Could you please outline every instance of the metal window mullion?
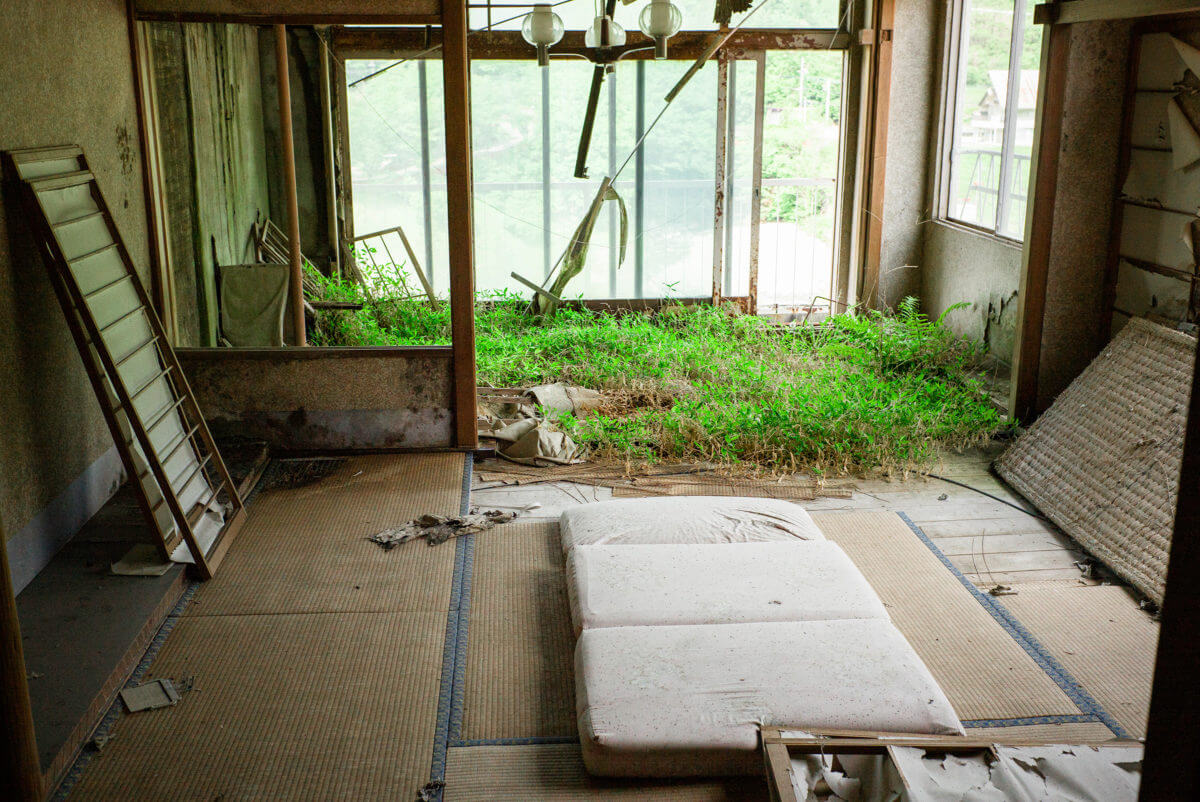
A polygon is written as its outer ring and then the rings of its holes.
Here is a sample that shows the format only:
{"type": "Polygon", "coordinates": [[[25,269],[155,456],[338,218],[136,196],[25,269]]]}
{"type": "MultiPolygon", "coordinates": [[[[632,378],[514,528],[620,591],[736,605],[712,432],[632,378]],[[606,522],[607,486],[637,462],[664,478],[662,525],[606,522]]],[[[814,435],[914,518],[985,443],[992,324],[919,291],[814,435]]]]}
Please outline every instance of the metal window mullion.
{"type": "Polygon", "coordinates": [[[1009,200],[1008,195],[1011,185],[1012,151],[1015,143],[1016,123],[1019,112],[1020,84],[1021,80],[1020,55],[1023,48],[1025,16],[1026,7],[1028,0],[1015,0],[1011,36],[1007,92],[1001,152],[1000,175],[998,186],[996,225],[997,234],[1006,229],[1009,212],[1009,200]]]}
{"type": "MultiPolygon", "coordinates": [[[[635,202],[634,225],[635,249],[634,296],[638,298],[644,297],[644,240],[643,236],[645,212],[645,145],[637,149],[635,160],[635,202]]],[[[640,143],[645,135],[646,121],[646,60],[638,60],[636,64],[636,96],[635,141],[640,143]]]]}
{"type": "Polygon", "coordinates": [[[725,229],[724,264],[724,296],[733,297],[733,270],[734,266],[733,247],[734,221],[733,222],[734,201],[736,110],[736,71],[738,60],[730,60],[727,111],[726,142],[725,203],[724,225],[725,229]]]}
{"type": "Polygon", "coordinates": [[[961,167],[958,157],[960,152],[960,112],[959,103],[965,95],[966,75],[966,65],[969,54],[970,9],[969,0],[959,0],[957,5],[959,9],[953,65],[955,90],[953,101],[950,105],[950,165],[947,198],[947,216],[959,220],[964,213],[954,214],[952,203],[955,193],[955,187],[961,167]]]}
{"type": "Polygon", "coordinates": [[[551,232],[552,202],[551,195],[551,145],[550,122],[550,71],[542,68],[541,73],[542,174],[542,220],[544,277],[548,280],[553,269],[553,262],[551,232]]]}
{"type": "MultiPolygon", "coordinates": [[[[616,71],[608,76],[608,176],[615,176],[617,168],[616,137],[617,96],[616,87],[616,71]]],[[[618,243],[618,216],[611,204],[607,210],[609,225],[609,298],[617,298],[617,278],[619,250],[618,243]]]]}
{"type": "Polygon", "coordinates": [[[421,58],[418,62],[419,112],[421,135],[421,160],[423,217],[425,260],[427,275],[431,289],[435,287],[435,272],[433,258],[431,193],[431,175],[427,80],[427,61],[421,58]]]}

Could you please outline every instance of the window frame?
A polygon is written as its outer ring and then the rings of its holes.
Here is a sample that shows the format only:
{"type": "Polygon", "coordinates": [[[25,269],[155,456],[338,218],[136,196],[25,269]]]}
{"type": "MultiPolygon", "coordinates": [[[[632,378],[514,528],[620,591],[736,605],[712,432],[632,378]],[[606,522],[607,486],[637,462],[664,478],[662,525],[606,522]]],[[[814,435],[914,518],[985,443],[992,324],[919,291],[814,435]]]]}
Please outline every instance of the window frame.
{"type": "MultiPolygon", "coordinates": [[[[1000,181],[997,189],[996,212],[991,226],[956,218],[951,212],[953,167],[959,99],[963,92],[963,58],[967,0],[950,0],[944,28],[941,85],[939,101],[934,184],[934,219],[939,223],[993,238],[1009,245],[1023,246],[1026,226],[1022,226],[1017,234],[1005,233],[1012,205],[1012,174],[1021,82],[1021,52],[1023,41],[1024,26],[1017,26],[1018,19],[1023,19],[1034,0],[1014,0],[1013,24],[1010,30],[1007,91],[1001,149],[1000,181]]],[[[1026,215],[1029,209],[1027,197],[1026,215]]]]}

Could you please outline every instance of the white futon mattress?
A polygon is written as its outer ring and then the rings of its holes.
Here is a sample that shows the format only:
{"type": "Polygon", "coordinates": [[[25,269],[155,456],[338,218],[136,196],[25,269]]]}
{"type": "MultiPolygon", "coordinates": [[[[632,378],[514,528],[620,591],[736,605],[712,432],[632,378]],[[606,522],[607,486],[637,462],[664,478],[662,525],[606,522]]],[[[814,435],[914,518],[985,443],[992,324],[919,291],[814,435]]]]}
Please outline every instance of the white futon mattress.
{"type": "Polygon", "coordinates": [[[838,545],[826,540],[704,545],[578,546],[571,551],[567,561],[567,585],[576,636],[585,628],[649,625],[726,624],[752,622],[789,622],[851,619],[890,618],[872,588],[838,545]]]}
{"type": "Polygon", "coordinates": [[[889,621],[873,620],[604,628],[585,630],[578,641],[575,656],[576,698],[580,740],[586,769],[597,776],[660,777],[759,773],[758,730],[762,724],[814,730],[847,729],[961,735],[962,727],[946,697],[918,656],[889,621]]]}
{"type": "Polygon", "coordinates": [[[578,545],[631,545],[740,543],[826,539],[807,512],[800,506],[784,500],[717,496],[678,496],[611,500],[572,507],[562,513],[561,534],[564,552],[578,545]]]}

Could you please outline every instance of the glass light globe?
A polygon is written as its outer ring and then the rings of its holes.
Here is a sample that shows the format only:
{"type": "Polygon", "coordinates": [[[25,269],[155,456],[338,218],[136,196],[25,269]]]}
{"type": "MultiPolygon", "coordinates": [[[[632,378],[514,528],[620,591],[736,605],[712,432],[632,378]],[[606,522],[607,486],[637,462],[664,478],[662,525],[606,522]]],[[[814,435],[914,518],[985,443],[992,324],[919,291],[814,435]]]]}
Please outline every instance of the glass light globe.
{"type": "Polygon", "coordinates": [[[669,0],[652,0],[642,11],[639,18],[639,28],[646,35],[653,38],[672,36],[679,31],[682,23],[682,15],[679,9],[669,0]]]}
{"type": "Polygon", "coordinates": [[[584,42],[587,47],[612,47],[624,45],[626,41],[626,34],[624,28],[607,16],[597,16],[594,20],[592,25],[585,33],[584,42]],[[609,37],[607,44],[601,44],[601,33],[603,25],[607,20],[609,37]]]}
{"type": "Polygon", "coordinates": [[[539,66],[547,66],[549,62],[548,48],[561,40],[564,34],[564,26],[560,17],[551,10],[551,6],[547,4],[534,5],[533,9],[524,19],[521,30],[522,36],[529,44],[536,46],[539,66]]]}
{"type": "Polygon", "coordinates": [[[639,28],[645,35],[654,39],[655,43],[655,59],[667,58],[667,39],[679,31],[682,23],[682,15],[678,8],[668,0],[652,0],[643,10],[639,17],[639,28]]]}

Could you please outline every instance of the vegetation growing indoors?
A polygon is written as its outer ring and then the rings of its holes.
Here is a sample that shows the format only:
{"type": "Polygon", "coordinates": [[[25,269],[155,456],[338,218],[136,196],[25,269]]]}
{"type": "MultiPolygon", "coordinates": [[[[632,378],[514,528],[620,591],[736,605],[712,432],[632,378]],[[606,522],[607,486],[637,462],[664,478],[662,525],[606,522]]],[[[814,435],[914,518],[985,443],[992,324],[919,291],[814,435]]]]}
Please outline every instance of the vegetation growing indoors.
{"type": "MultiPolygon", "coordinates": [[[[894,316],[850,311],[814,327],[779,327],[763,319],[709,306],[667,307],[660,312],[616,314],[563,307],[552,319],[528,316],[528,299],[502,293],[479,299],[476,316],[479,384],[500,387],[525,386],[562,381],[604,391],[607,404],[586,418],[561,417],[558,424],[594,457],[639,460],[703,460],[769,471],[807,470],[827,475],[913,469],[930,465],[939,446],[963,446],[992,436],[1009,425],[988,399],[977,369],[981,349],[920,314],[912,298],[894,316]]],[[[449,342],[450,320],[446,304],[432,310],[425,297],[411,297],[403,283],[369,300],[358,285],[319,278],[320,292],[328,299],[363,302],[362,310],[321,312],[314,345],[412,345],[449,342]]]]}

